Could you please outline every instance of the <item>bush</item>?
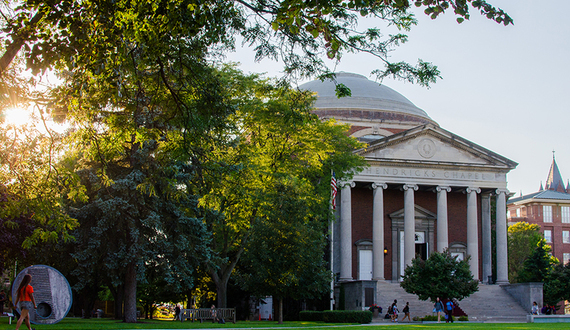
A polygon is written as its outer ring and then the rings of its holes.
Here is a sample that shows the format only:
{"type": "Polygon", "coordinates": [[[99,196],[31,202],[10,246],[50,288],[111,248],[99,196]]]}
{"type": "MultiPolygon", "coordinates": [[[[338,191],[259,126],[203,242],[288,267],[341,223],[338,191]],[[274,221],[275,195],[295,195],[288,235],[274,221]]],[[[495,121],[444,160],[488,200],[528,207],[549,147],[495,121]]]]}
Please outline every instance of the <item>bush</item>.
{"type": "Polygon", "coordinates": [[[302,321],[323,321],[323,311],[303,311],[299,312],[299,320],[302,321]]]}
{"type": "Polygon", "coordinates": [[[458,321],[468,321],[468,316],[460,316],[458,319],[458,321]]]}
{"type": "Polygon", "coordinates": [[[326,323],[353,323],[366,324],[371,322],[373,314],[369,311],[323,311],[323,321],[326,323]]]}
{"type": "Polygon", "coordinates": [[[437,315],[427,315],[421,318],[419,319],[422,321],[437,321],[437,315]]]}

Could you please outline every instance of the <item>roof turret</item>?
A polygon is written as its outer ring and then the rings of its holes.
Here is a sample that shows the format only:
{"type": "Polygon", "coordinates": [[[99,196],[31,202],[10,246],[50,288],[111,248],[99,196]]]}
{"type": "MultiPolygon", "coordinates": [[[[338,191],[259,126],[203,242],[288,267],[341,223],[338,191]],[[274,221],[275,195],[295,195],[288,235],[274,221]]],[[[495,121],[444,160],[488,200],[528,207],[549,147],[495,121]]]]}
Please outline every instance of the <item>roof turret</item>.
{"type": "Polygon", "coordinates": [[[548,190],[552,190],[562,192],[566,192],[561,175],[555,160],[554,151],[553,152],[553,158],[549,173],[546,182],[546,186],[544,187],[548,190]]]}

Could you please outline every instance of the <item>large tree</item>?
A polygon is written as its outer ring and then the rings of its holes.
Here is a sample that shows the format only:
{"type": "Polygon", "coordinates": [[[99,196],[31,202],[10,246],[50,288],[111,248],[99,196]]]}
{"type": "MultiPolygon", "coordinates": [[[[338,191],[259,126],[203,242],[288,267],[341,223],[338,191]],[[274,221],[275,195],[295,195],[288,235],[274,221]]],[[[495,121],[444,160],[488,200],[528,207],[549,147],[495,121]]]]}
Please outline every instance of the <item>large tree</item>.
{"type": "Polygon", "coordinates": [[[559,263],[558,259],[550,255],[551,251],[551,248],[544,239],[541,239],[528,258],[524,261],[522,270],[518,273],[517,282],[521,283],[526,282],[544,282],[548,277],[554,266],[559,263]]]}
{"type": "Polygon", "coordinates": [[[435,303],[437,296],[441,299],[450,298],[454,298],[460,300],[470,295],[478,290],[478,281],[474,280],[469,267],[468,260],[459,260],[451,255],[448,251],[441,253],[434,251],[426,261],[418,257],[414,258],[411,265],[406,267],[402,281],[400,285],[406,292],[418,295],[420,300],[430,300],[435,303]]]}
{"type": "MultiPolygon", "coordinates": [[[[215,256],[208,262],[207,267],[217,287],[218,306],[226,307],[227,284],[246,247],[252,239],[257,241],[255,227],[259,220],[272,217],[267,206],[276,203],[266,198],[276,195],[277,183],[285,177],[300,180],[304,183],[305,191],[314,200],[307,209],[315,220],[326,226],[329,218],[328,199],[330,192],[330,174],[333,169],[343,177],[347,177],[350,171],[364,165],[363,160],[352,152],[361,144],[346,135],[347,127],[338,125],[331,121],[324,122],[311,112],[313,97],[309,92],[296,91],[276,86],[253,75],[235,80],[232,86],[240,107],[230,119],[235,125],[235,131],[228,135],[228,143],[211,151],[210,156],[224,166],[218,171],[209,171],[205,177],[203,205],[219,213],[206,219],[208,229],[214,235],[210,245],[215,256]]],[[[295,195],[295,198],[302,200],[307,196],[295,195]]]]}
{"type": "Polygon", "coordinates": [[[278,311],[278,322],[283,324],[283,299],[290,298],[297,300],[318,298],[330,290],[330,283],[332,276],[324,256],[326,242],[327,221],[323,221],[314,211],[315,207],[310,204],[317,202],[311,184],[297,178],[284,176],[273,183],[274,187],[268,189],[263,207],[253,229],[252,238],[248,243],[244,258],[244,267],[240,268],[241,275],[240,279],[245,289],[258,297],[271,296],[279,300],[278,311]]]}
{"type": "Polygon", "coordinates": [[[510,283],[517,283],[518,279],[518,275],[522,269],[525,261],[533,252],[537,246],[538,242],[542,239],[540,232],[540,226],[534,224],[530,224],[526,222],[518,222],[508,227],[508,232],[509,278],[510,283]]]}
{"type": "Polygon", "coordinates": [[[543,296],[545,305],[546,304],[552,305],[556,306],[559,302],[570,300],[570,263],[565,264],[559,263],[552,268],[544,284],[544,292],[543,296]]]}

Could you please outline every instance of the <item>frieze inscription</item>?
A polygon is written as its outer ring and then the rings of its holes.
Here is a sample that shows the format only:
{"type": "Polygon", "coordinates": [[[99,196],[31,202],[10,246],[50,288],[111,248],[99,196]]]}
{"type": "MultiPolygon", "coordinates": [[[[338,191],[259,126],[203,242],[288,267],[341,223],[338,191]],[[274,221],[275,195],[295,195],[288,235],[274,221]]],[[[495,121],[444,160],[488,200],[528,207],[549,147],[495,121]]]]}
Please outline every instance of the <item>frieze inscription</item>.
{"type": "Polygon", "coordinates": [[[436,179],[462,180],[485,181],[496,181],[495,173],[491,173],[472,171],[456,171],[432,169],[397,168],[391,167],[370,167],[361,172],[361,175],[388,176],[390,177],[413,178],[436,179]]]}

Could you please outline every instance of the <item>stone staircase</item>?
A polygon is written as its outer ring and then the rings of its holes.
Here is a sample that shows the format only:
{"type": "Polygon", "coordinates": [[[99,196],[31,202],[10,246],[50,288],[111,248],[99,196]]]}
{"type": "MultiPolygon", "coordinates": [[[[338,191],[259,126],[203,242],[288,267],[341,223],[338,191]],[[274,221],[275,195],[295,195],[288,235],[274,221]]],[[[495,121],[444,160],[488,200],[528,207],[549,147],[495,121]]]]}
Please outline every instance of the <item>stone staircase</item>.
{"type": "MultiPolygon", "coordinates": [[[[521,307],[516,300],[498,285],[493,285],[479,284],[479,291],[464,299],[458,302],[459,307],[468,315],[469,321],[480,322],[526,322],[526,315],[529,313],[521,307]]],[[[384,315],[395,298],[398,302],[398,307],[401,312],[407,302],[410,302],[410,314],[412,318],[416,316],[420,317],[433,314],[433,303],[429,301],[420,301],[416,295],[407,293],[400,287],[399,283],[395,283],[379,281],[377,285],[377,304],[382,307],[384,315]]]]}

